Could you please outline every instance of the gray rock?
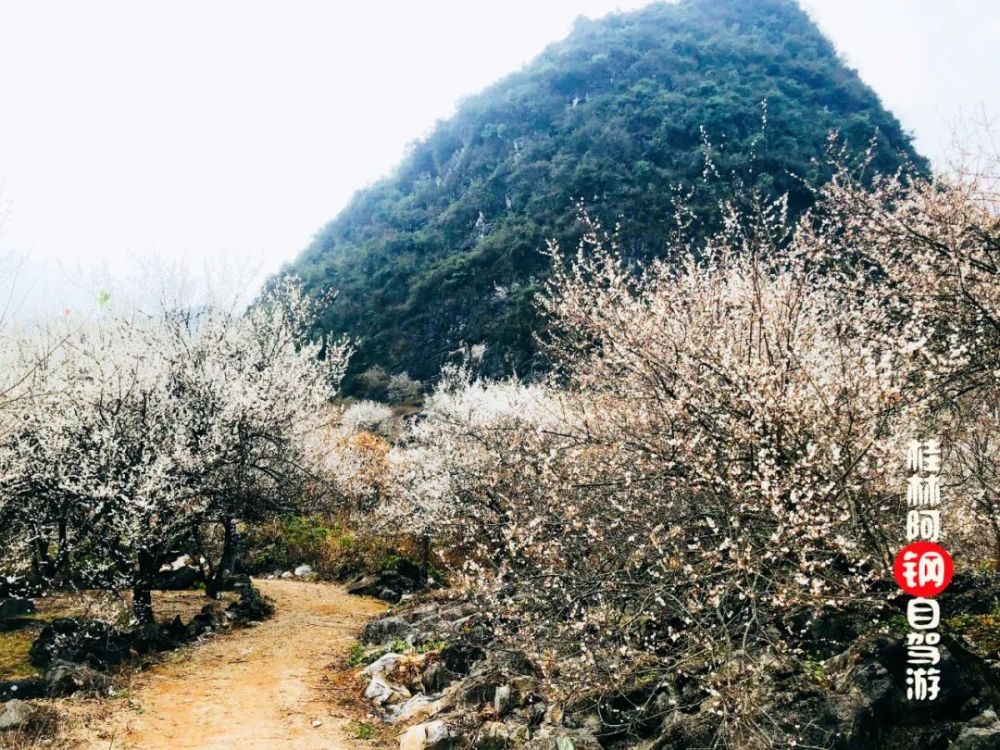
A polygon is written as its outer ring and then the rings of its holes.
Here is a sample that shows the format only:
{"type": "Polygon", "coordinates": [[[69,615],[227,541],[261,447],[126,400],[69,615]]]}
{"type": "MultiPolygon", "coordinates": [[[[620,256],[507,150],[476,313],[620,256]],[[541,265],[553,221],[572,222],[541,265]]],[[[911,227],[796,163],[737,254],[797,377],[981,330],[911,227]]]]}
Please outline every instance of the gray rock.
{"type": "Polygon", "coordinates": [[[66,662],[56,661],[47,672],[45,678],[47,686],[47,692],[50,697],[63,697],[78,693],[86,693],[94,695],[106,694],[110,689],[112,682],[110,677],[85,665],[66,662]]]}
{"type": "Polygon", "coordinates": [[[405,687],[391,684],[382,673],[373,676],[365,690],[365,697],[375,705],[381,707],[403,702],[412,696],[405,687]]]}
{"type": "Polygon", "coordinates": [[[166,570],[161,570],[153,579],[152,586],[153,590],[187,590],[193,588],[199,582],[204,583],[204,575],[200,569],[189,565],[183,565],[177,568],[173,568],[168,566],[166,570]]]}
{"type": "Polygon", "coordinates": [[[441,651],[441,660],[449,670],[460,675],[469,675],[473,665],[485,658],[486,654],[485,650],[478,646],[473,644],[460,643],[449,645],[441,651]]]}
{"type": "Polygon", "coordinates": [[[980,714],[969,721],[967,726],[974,727],[990,727],[998,723],[998,719],[997,715],[993,709],[987,709],[980,714]]]}
{"type": "Polygon", "coordinates": [[[563,735],[556,738],[555,743],[557,750],[576,750],[579,748],[584,748],[596,746],[600,747],[592,737],[586,736],[575,736],[563,735]]]}
{"type": "Polygon", "coordinates": [[[19,700],[13,700],[4,704],[0,711],[0,731],[7,731],[21,729],[27,729],[34,723],[38,716],[38,710],[29,704],[19,700]]]}
{"type": "Polygon", "coordinates": [[[371,676],[390,673],[404,656],[391,652],[384,655],[368,666],[363,671],[363,673],[371,676]]]}
{"type": "Polygon", "coordinates": [[[976,727],[968,726],[962,729],[959,735],[949,747],[949,750],[1000,750],[1000,725],[994,725],[989,727],[976,727]]]}
{"type": "Polygon", "coordinates": [[[375,593],[376,598],[391,604],[397,604],[401,602],[404,595],[388,587],[379,587],[375,593]]]}
{"type": "Polygon", "coordinates": [[[45,697],[47,693],[47,686],[43,678],[37,677],[33,677],[25,679],[0,682],[0,703],[16,699],[36,699],[45,697]]]}
{"type": "Polygon", "coordinates": [[[476,750],[502,750],[511,746],[512,743],[510,734],[506,725],[501,722],[494,721],[483,724],[475,745],[476,750]]]}
{"type": "Polygon", "coordinates": [[[432,692],[439,692],[455,681],[460,676],[450,671],[442,662],[433,662],[426,667],[422,673],[421,680],[425,690],[432,692]]]}
{"type": "Polygon", "coordinates": [[[0,598],[0,620],[5,620],[23,616],[35,612],[35,608],[33,603],[30,599],[24,598],[0,598]]]}
{"type": "Polygon", "coordinates": [[[119,664],[129,658],[134,642],[133,634],[118,630],[103,621],[85,618],[61,618],[52,621],[44,627],[30,648],[29,654],[32,664],[41,668],[47,668],[56,661],[87,663],[103,668],[119,664]]]}
{"type": "Polygon", "coordinates": [[[429,722],[425,726],[427,742],[427,746],[431,748],[437,747],[449,739],[451,735],[450,731],[445,722],[440,720],[429,722]]]}
{"type": "Polygon", "coordinates": [[[313,573],[312,567],[308,565],[301,565],[296,567],[293,574],[297,577],[301,577],[309,575],[313,573]]]}
{"type": "Polygon", "coordinates": [[[511,687],[508,685],[504,685],[497,688],[495,693],[493,702],[494,708],[498,716],[503,716],[508,712],[511,706],[511,687]]]}
{"type": "Polygon", "coordinates": [[[407,730],[401,737],[399,743],[399,750],[436,750],[450,745],[451,733],[444,721],[436,720],[416,725],[407,730]]]}
{"type": "Polygon", "coordinates": [[[391,710],[391,718],[388,723],[411,723],[414,719],[422,717],[426,718],[438,712],[445,704],[443,699],[424,693],[419,693],[406,700],[393,706],[391,710]]]}
{"type": "Polygon", "coordinates": [[[367,643],[383,644],[396,639],[406,640],[415,633],[413,627],[402,618],[397,616],[390,616],[371,621],[365,626],[362,636],[362,640],[367,643]]]}

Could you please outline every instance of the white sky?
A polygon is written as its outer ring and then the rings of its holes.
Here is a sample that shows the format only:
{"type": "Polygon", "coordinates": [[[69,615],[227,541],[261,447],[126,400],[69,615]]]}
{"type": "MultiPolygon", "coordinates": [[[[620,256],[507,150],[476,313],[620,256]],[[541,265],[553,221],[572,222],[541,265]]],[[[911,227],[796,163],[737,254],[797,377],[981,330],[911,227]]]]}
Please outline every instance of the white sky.
{"type": "MultiPolygon", "coordinates": [[[[323,1],[173,0],[169,2],[0,0],[0,198],[5,206],[0,248],[29,257],[23,275],[61,306],[67,284],[88,287],[97,283],[79,269],[103,265],[115,272],[137,257],[177,258],[191,265],[222,257],[261,264],[262,274],[293,258],[358,189],[389,171],[408,144],[454,110],[456,100],[516,69],[569,30],[574,17],[642,6],[645,0],[519,0],[323,1]]],[[[1000,54],[1000,4],[991,0],[806,0],[805,4],[842,53],[917,137],[917,148],[936,159],[943,152],[956,116],[1000,115],[1000,54]]]]}

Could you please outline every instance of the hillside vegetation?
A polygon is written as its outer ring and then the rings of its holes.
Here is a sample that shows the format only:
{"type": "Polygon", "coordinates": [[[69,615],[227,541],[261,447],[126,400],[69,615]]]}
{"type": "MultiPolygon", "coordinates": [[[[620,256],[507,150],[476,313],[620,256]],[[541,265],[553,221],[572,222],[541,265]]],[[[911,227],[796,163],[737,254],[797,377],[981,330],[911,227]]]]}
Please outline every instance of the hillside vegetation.
{"type": "Polygon", "coordinates": [[[863,152],[878,133],[871,171],[892,172],[909,161],[921,172],[926,168],[898,123],[798,6],[787,0],[686,0],[594,21],[580,19],[567,39],[551,46],[530,65],[470,99],[412,150],[393,175],[357,193],[347,208],[328,224],[288,270],[302,276],[307,289],[340,291],[319,328],[353,335],[361,342],[344,383],[350,392],[365,393],[364,371],[374,365],[423,380],[435,376],[442,364],[486,343],[482,364],[484,373],[529,375],[546,367],[533,338],[541,323],[532,301],[548,273],[547,240],[572,248],[582,234],[581,207],[609,228],[619,223],[622,248],[631,260],[662,256],[677,229],[676,202],[691,210],[689,234],[710,232],[720,187],[753,185],[770,197],[786,193],[793,217],[812,202],[809,184],[823,180],[818,163],[834,130],[849,150],[863,152]],[[721,179],[703,181],[708,143],[721,179]]]}

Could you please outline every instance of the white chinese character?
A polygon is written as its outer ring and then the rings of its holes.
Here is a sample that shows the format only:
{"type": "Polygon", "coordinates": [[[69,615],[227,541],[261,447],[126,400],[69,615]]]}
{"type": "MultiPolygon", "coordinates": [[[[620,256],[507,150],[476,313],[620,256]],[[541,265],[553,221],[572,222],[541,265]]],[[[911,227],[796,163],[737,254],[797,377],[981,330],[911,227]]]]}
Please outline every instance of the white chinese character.
{"type": "Polygon", "coordinates": [[[907,464],[910,470],[919,473],[923,472],[934,474],[940,472],[940,441],[936,439],[930,439],[923,443],[913,439],[907,444],[907,464]]]}
{"type": "Polygon", "coordinates": [[[922,646],[910,646],[908,649],[908,663],[913,664],[935,665],[940,662],[940,650],[938,646],[924,645],[922,646]]]}
{"type": "Polygon", "coordinates": [[[939,541],[940,531],[940,510],[910,510],[907,514],[907,540],[912,541],[920,539],[935,542],[939,541]]]}
{"type": "Polygon", "coordinates": [[[918,630],[932,630],[938,627],[940,620],[940,608],[937,600],[924,598],[914,598],[907,603],[907,620],[911,628],[918,630]]]}
{"type": "Polygon", "coordinates": [[[922,448],[922,456],[923,470],[928,473],[935,474],[940,471],[940,441],[936,439],[929,439],[924,444],[922,448]]]}
{"type": "Polygon", "coordinates": [[[940,642],[940,634],[936,632],[910,632],[907,637],[908,645],[938,645],[940,642]]]}
{"type": "Polygon", "coordinates": [[[907,698],[911,700],[935,700],[939,692],[940,670],[932,667],[927,669],[921,668],[907,668],[907,698]]]}
{"type": "Polygon", "coordinates": [[[933,551],[918,553],[911,550],[904,553],[903,558],[903,575],[908,587],[921,587],[931,582],[936,586],[940,586],[944,583],[945,573],[944,559],[940,553],[933,551]]]}
{"type": "Polygon", "coordinates": [[[940,501],[940,480],[938,476],[930,476],[926,477],[914,476],[908,479],[907,498],[908,504],[911,508],[916,507],[924,508],[937,505],[940,501]]]}

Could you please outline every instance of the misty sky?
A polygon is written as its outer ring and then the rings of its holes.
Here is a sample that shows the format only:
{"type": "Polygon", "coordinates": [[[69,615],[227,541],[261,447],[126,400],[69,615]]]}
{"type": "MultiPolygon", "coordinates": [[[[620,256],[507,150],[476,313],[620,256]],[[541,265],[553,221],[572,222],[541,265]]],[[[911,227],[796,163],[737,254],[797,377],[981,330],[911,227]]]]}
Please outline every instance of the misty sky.
{"type": "MultiPolygon", "coordinates": [[[[517,68],[568,31],[574,17],[642,6],[642,0],[373,1],[345,2],[214,0],[48,2],[0,0],[0,250],[12,250],[31,259],[22,274],[55,296],[84,277],[77,268],[105,264],[115,271],[133,257],[180,258],[195,266],[206,259],[227,257],[261,264],[261,273],[275,270],[305,246],[313,234],[345,204],[352,192],[385,174],[399,159],[406,145],[453,111],[456,101],[517,68]]],[[[994,47],[1000,36],[1000,3],[984,0],[810,0],[804,4],[842,53],[916,137],[917,149],[940,163],[957,117],[1000,116],[1000,58],[994,47]]]]}

